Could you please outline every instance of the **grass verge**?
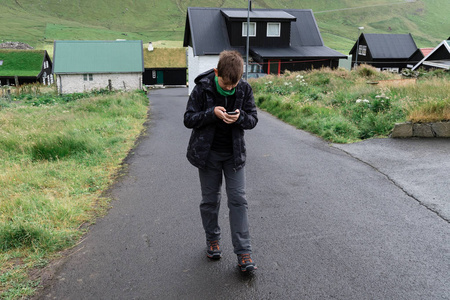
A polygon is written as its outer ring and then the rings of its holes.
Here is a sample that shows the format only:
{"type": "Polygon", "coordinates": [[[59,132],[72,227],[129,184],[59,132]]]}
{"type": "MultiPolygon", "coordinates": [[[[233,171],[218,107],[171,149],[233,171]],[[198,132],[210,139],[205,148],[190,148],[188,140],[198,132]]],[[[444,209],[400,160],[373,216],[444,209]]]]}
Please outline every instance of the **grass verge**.
{"type": "Polygon", "coordinates": [[[319,136],[330,142],[343,143],[354,142],[374,137],[387,137],[396,123],[408,121],[421,122],[450,121],[450,115],[450,73],[441,71],[421,72],[419,78],[411,81],[403,80],[401,75],[383,72],[379,72],[372,67],[362,65],[355,71],[322,69],[305,72],[287,72],[281,76],[268,76],[250,81],[253,88],[256,104],[261,108],[290,124],[319,136]]]}
{"type": "Polygon", "coordinates": [[[19,93],[11,100],[0,100],[0,275],[0,299],[15,299],[31,295],[39,282],[30,280],[27,273],[32,269],[44,267],[52,256],[59,251],[74,245],[84,232],[80,226],[91,221],[107,207],[107,199],[102,198],[102,193],[113,181],[124,159],[142,130],[148,112],[148,99],[144,93],[136,91],[127,93],[109,93],[77,94],[62,96],[57,96],[52,93],[19,93]]]}

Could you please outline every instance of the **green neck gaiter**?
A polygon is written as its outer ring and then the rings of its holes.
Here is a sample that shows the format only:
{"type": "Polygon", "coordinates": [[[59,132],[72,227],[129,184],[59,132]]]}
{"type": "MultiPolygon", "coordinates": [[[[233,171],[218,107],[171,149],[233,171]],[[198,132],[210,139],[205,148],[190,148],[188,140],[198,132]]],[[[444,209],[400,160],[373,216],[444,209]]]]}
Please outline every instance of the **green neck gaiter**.
{"type": "Polygon", "coordinates": [[[215,78],[216,88],[219,94],[226,97],[229,96],[233,95],[235,92],[235,88],[231,89],[233,90],[227,91],[223,90],[220,86],[218,82],[218,78],[216,75],[215,78]]]}

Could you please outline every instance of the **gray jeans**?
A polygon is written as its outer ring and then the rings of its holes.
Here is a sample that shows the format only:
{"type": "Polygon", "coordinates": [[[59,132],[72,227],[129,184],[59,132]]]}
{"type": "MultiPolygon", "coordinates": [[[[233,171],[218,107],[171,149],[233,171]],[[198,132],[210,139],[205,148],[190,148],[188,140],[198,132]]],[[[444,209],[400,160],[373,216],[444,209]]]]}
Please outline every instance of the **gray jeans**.
{"type": "Polygon", "coordinates": [[[202,200],[200,206],[201,217],[207,240],[219,240],[221,236],[221,232],[218,220],[220,206],[222,181],[224,175],[226,186],[226,190],[228,202],[231,236],[235,254],[251,253],[251,248],[248,221],[248,207],[245,192],[245,170],[243,168],[235,172],[234,168],[233,155],[211,151],[208,160],[207,165],[205,169],[199,169],[199,174],[202,193],[202,200]]]}

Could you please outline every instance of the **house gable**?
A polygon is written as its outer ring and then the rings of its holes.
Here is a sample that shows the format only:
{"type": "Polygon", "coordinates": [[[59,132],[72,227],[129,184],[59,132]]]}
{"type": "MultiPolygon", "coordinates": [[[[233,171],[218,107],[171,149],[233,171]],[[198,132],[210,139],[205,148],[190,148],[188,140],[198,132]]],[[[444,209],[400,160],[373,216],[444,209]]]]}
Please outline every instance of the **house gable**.
{"type": "Polygon", "coordinates": [[[438,68],[450,70],[450,40],[444,40],[432,51],[418,63],[417,63],[412,70],[415,70],[422,66],[428,68],[438,68]]]}
{"type": "Polygon", "coordinates": [[[221,51],[233,49],[230,44],[225,21],[221,14],[220,9],[214,8],[195,8],[189,7],[187,11],[186,24],[183,45],[185,47],[192,46],[194,56],[213,55],[218,55],[221,51]]]}

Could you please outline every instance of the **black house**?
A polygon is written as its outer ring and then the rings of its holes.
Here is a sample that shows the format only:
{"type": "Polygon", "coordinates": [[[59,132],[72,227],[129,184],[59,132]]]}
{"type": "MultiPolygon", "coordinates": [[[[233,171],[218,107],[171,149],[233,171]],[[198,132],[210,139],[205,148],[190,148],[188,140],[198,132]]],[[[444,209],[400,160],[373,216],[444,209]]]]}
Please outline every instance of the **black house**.
{"type": "Polygon", "coordinates": [[[25,84],[40,83],[46,85],[50,85],[53,83],[52,62],[46,50],[27,50],[5,49],[0,49],[0,86],[5,85],[13,85],[17,86],[25,84]]]}
{"type": "Polygon", "coordinates": [[[398,73],[409,65],[414,65],[423,59],[423,54],[417,47],[411,35],[412,34],[366,34],[362,33],[353,47],[350,52],[352,56],[352,67],[356,64],[368,64],[382,71],[385,70],[398,73]],[[358,48],[358,52],[356,52],[357,46],[358,48]]]}
{"type": "Polygon", "coordinates": [[[439,45],[418,63],[413,67],[413,70],[417,70],[419,68],[423,68],[427,70],[432,69],[439,69],[450,70],[450,36],[448,40],[442,41],[439,45]]]}
{"type": "MultiPolygon", "coordinates": [[[[249,72],[261,72],[273,74],[282,74],[285,70],[296,71],[325,67],[337,68],[340,60],[348,57],[343,54],[324,46],[320,33],[312,11],[308,9],[254,9],[250,11],[249,34],[249,72]]],[[[188,7],[183,46],[188,48],[189,83],[193,86],[193,79],[198,74],[208,69],[216,66],[219,53],[224,50],[237,50],[246,56],[247,18],[247,9],[204,8],[188,7]]]]}

